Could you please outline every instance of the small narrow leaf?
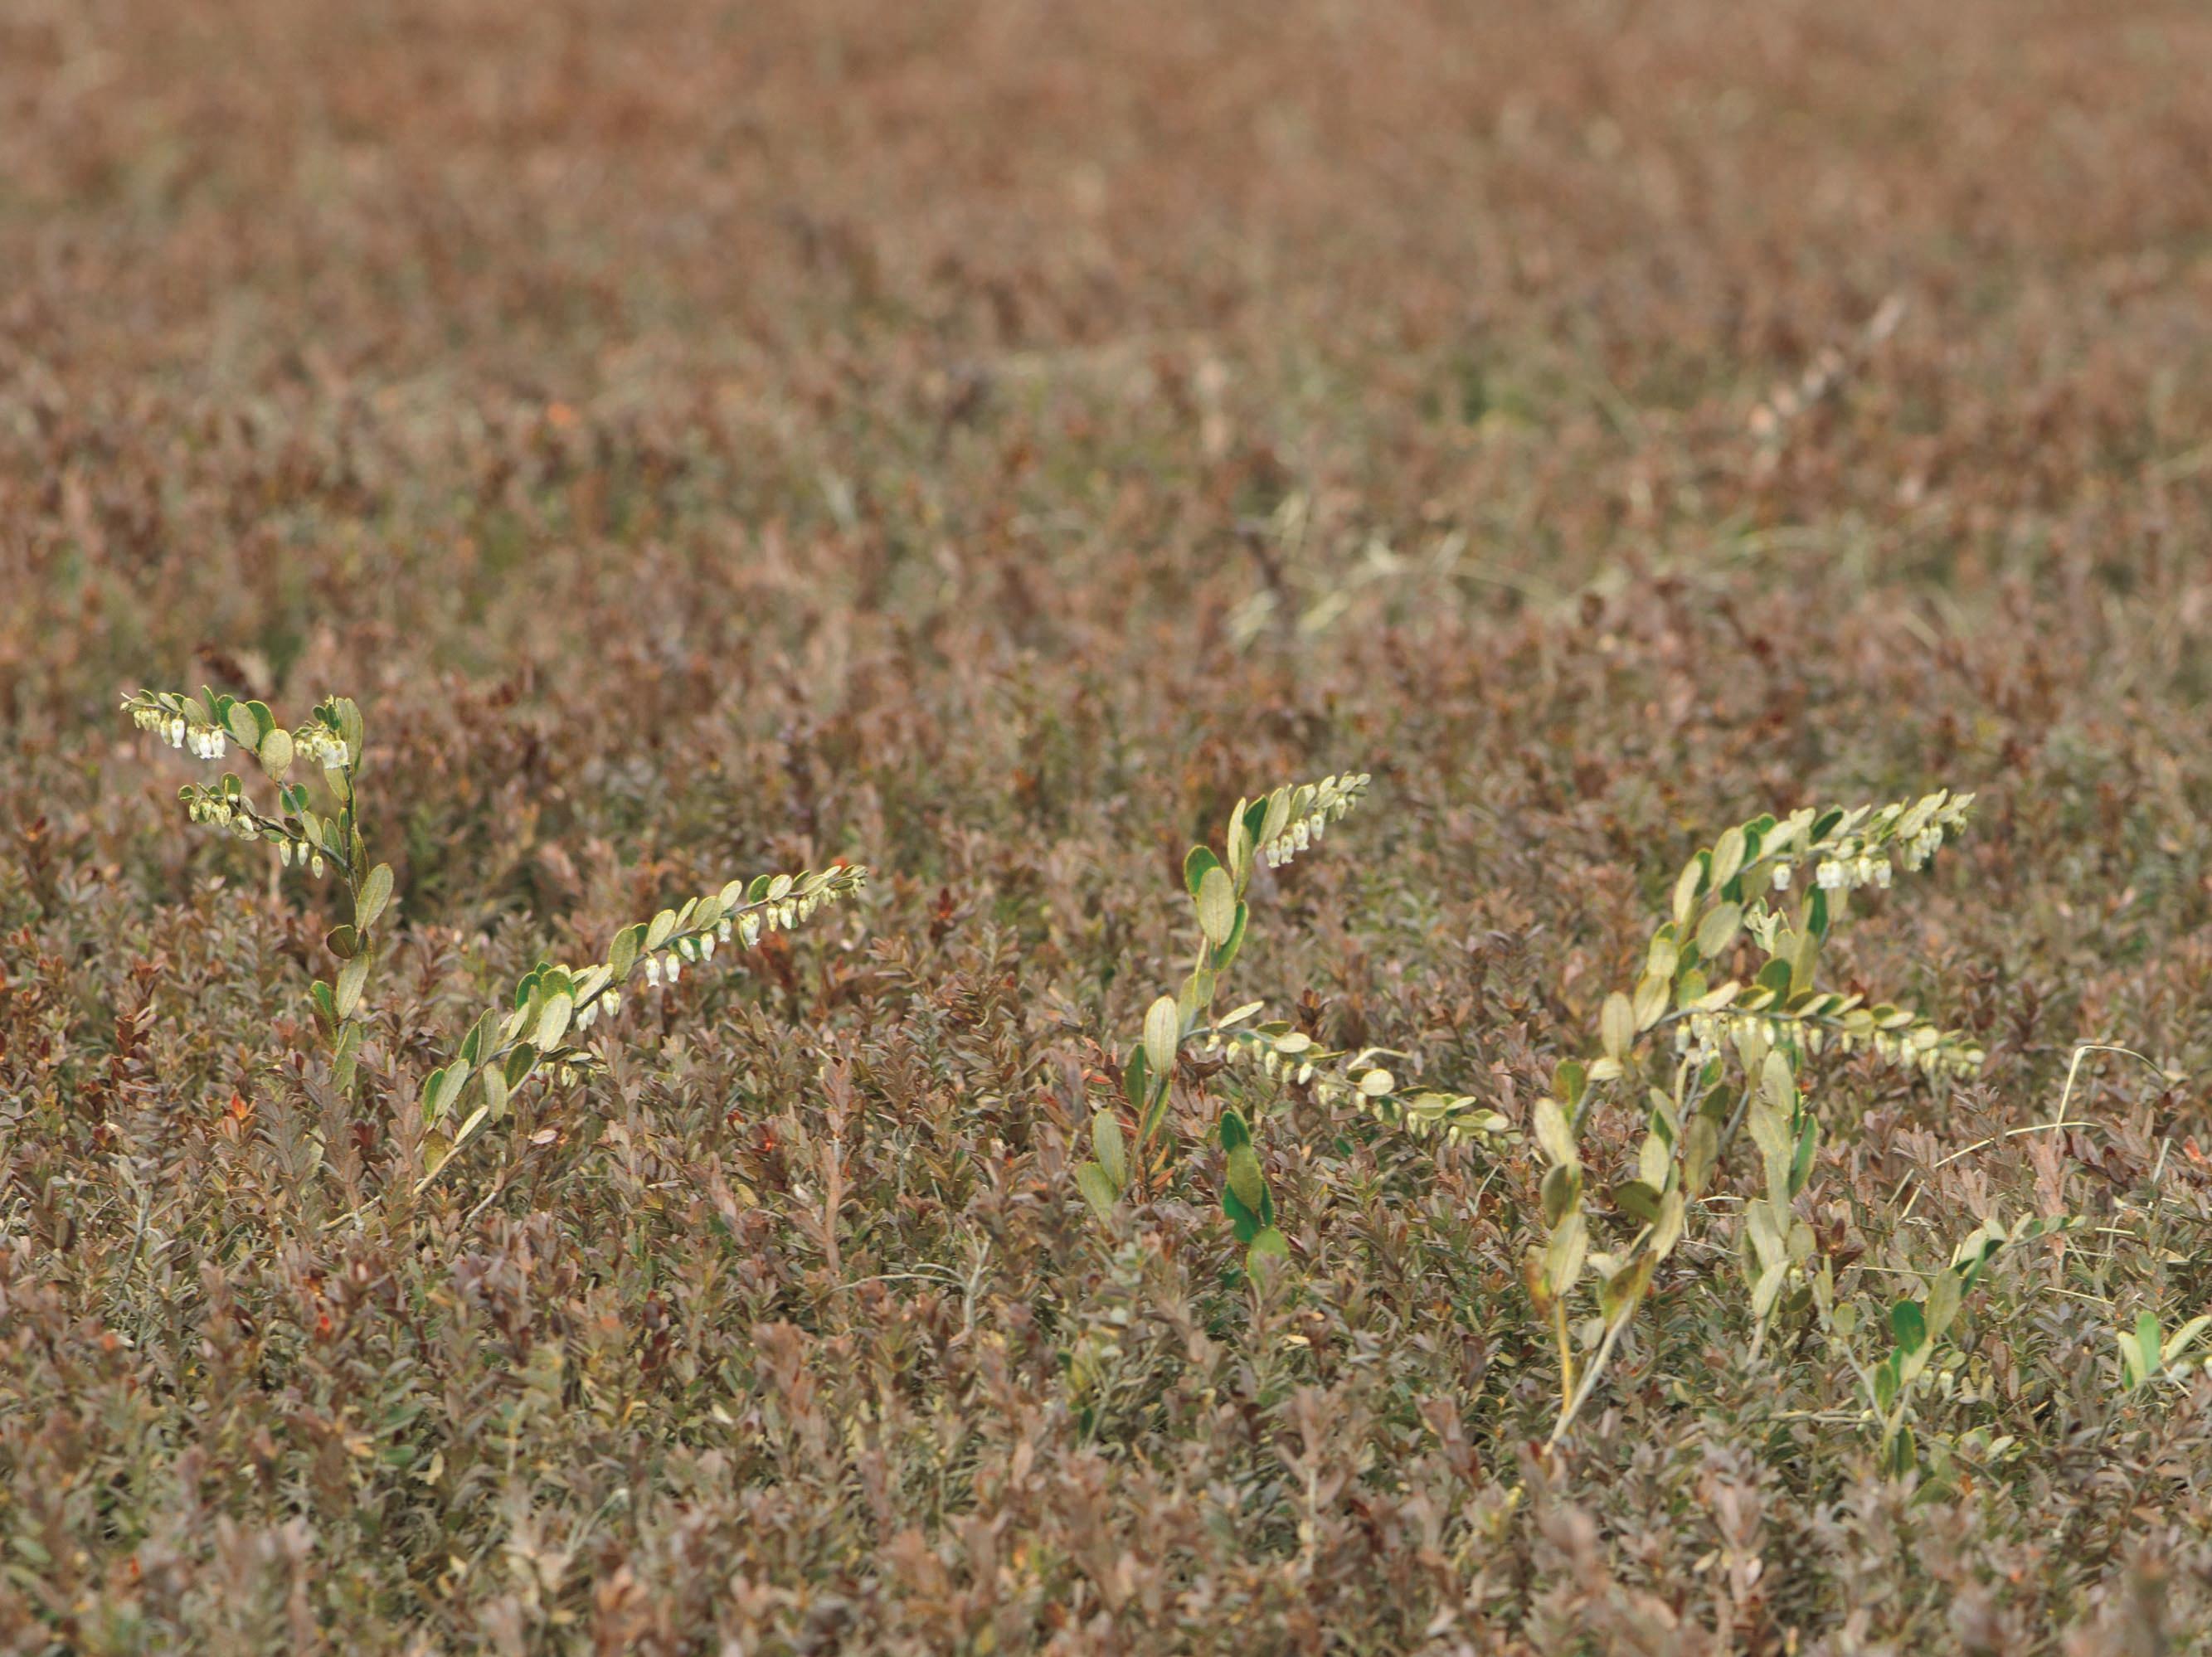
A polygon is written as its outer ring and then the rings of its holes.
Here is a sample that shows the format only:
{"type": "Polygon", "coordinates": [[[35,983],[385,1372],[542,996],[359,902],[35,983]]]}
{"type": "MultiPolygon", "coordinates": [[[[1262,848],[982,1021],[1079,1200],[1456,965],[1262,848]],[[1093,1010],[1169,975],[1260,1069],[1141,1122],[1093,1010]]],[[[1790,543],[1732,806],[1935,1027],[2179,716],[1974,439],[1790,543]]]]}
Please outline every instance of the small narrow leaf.
{"type": "Polygon", "coordinates": [[[1226,839],[1227,864],[1236,891],[1241,895],[1248,886],[1252,868],[1253,843],[1250,833],[1245,824],[1243,803],[1240,802],[1239,807],[1231,818],[1226,839]]]}
{"type": "Polygon", "coordinates": [[[1929,1340],[1941,1339],[1956,1317],[1962,1299],[1962,1285],[1959,1274],[1954,1271],[1948,1269],[1937,1274],[1930,1284],[1924,1309],[1924,1323],[1929,1340]]]}
{"type": "Polygon", "coordinates": [[[1778,1263],[1761,1272],[1753,1289],[1753,1314],[1762,1320],[1769,1315],[1787,1281],[1787,1263],[1778,1263]]]}
{"type": "Polygon", "coordinates": [[[1705,853],[1690,859],[1679,876],[1674,889],[1671,908],[1674,920],[1677,925],[1686,924],[1692,912],[1696,900],[1703,888],[1706,870],[1705,853]]]}
{"type": "Polygon", "coordinates": [[[1794,1199],[1804,1190],[1808,1181],[1817,1148],[1818,1129],[1815,1118],[1809,1111],[1804,1117],[1790,1171],[1788,1187],[1789,1195],[1794,1199]]]}
{"type": "Polygon", "coordinates": [[[489,1102],[478,1106],[462,1124],[454,1136],[448,1156],[471,1137],[489,1114],[489,1102]]]}
{"type": "Polygon", "coordinates": [[[1240,901],[1235,906],[1234,916],[1229,936],[1211,951],[1210,964],[1217,972],[1224,970],[1232,963],[1239,951],[1246,932],[1249,913],[1249,905],[1240,901]]]}
{"type": "Polygon", "coordinates": [[[2146,1309],[2139,1314],[2136,1332],[2136,1344],[2141,1356],[2142,1373],[2146,1380],[2154,1378],[2162,1369],[2162,1346],[2160,1323],[2155,1313],[2146,1309]]]}
{"type": "Polygon", "coordinates": [[[1150,1069],[1145,1049],[1141,1044],[1132,1048],[1125,1062],[1123,1075],[1125,1096],[1132,1108],[1141,1113],[1146,1109],[1150,1101],[1150,1069]]]}
{"type": "Polygon", "coordinates": [[[1255,1152],[1249,1142],[1229,1152],[1226,1160],[1226,1177],[1229,1187],[1247,1209],[1256,1214],[1263,1212],[1267,1205],[1267,1195],[1265,1180],[1255,1152]]]}
{"type": "Polygon", "coordinates": [[[1540,1186],[1540,1198],[1547,1227],[1557,1229],[1565,1217],[1577,1210],[1581,1185],[1578,1166],[1570,1163],[1562,1163],[1554,1166],[1547,1172],[1540,1186]]]}
{"type": "Polygon", "coordinates": [[[1649,1244],[1652,1257],[1664,1259],[1678,1243],[1683,1233],[1685,1210],[1684,1195],[1680,1189],[1674,1189],[1667,1192],[1662,1199],[1649,1244]]]}
{"type": "Polygon", "coordinates": [[[1718,1128],[1711,1120],[1702,1114],[1692,1120],[1684,1132],[1682,1185],[1688,1197],[1693,1199],[1702,1195],[1713,1168],[1718,1151],[1718,1128]]]}
{"type": "Polygon", "coordinates": [[[1760,1084],[1763,1096],[1772,1108],[1786,1116],[1794,1112],[1800,1100],[1795,1073],[1784,1053],[1778,1047],[1769,1051],[1761,1066],[1760,1084]]]}
{"type": "Polygon", "coordinates": [[[645,931],[641,926],[634,925],[623,928],[617,933],[611,945],[607,962],[611,980],[618,985],[625,982],[636,962],[645,931]]]}
{"type": "Polygon", "coordinates": [[[333,1053],[333,1078],[336,1087],[342,1093],[350,1089],[357,1067],[357,1053],[362,1038],[362,1027],[357,1022],[345,1025],[335,1044],[333,1053]]]}
{"type": "Polygon", "coordinates": [[[1547,1098],[1538,1101],[1532,1112],[1532,1126],[1540,1147],[1555,1165],[1571,1165],[1578,1162],[1578,1155],[1572,1131],[1565,1114],[1557,1102],[1547,1098]]]}
{"type": "Polygon", "coordinates": [[[2184,1324],[2165,1340],[2161,1351],[2162,1364],[2172,1365],[2185,1353],[2212,1324],[2212,1316],[2200,1315],[2184,1324]]]}
{"type": "Polygon", "coordinates": [[[1711,885],[1717,890],[1728,885],[1743,867],[1747,847],[1747,838],[1742,828],[1731,828],[1722,835],[1713,848],[1711,869],[1711,885]]]}

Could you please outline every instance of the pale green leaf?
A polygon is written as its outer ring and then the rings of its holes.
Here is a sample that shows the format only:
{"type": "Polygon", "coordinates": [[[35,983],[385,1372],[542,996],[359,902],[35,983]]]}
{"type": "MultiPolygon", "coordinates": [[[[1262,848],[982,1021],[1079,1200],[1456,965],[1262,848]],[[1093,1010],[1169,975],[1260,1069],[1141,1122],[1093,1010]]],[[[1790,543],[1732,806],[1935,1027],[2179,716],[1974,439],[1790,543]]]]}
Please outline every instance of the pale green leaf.
{"type": "Polygon", "coordinates": [[[1164,995],[1154,1000],[1145,1020],[1143,1041],[1150,1071],[1157,1084],[1171,1077],[1180,1042],[1181,1017],[1176,998],[1164,995]]]}
{"type": "Polygon", "coordinates": [[[258,752],[263,768],[270,780],[282,780],[292,764],[294,746],[290,734],[280,727],[270,731],[262,739],[258,752]]]}
{"type": "Polygon", "coordinates": [[[1099,1164],[1117,1194],[1128,1185],[1128,1169],[1125,1135],[1117,1117],[1111,1110],[1095,1111],[1092,1120],[1092,1138],[1099,1164]]]}
{"type": "Polygon", "coordinates": [[[381,915],[390,899],[393,889],[393,874],[389,864],[380,863],[367,874],[356,903],[355,927],[365,936],[381,915]]]}
{"type": "Polygon", "coordinates": [[[1194,901],[1201,930],[1209,944],[1218,946],[1228,939],[1234,927],[1237,901],[1232,881],[1225,870],[1216,864],[1204,869],[1194,901]]]}

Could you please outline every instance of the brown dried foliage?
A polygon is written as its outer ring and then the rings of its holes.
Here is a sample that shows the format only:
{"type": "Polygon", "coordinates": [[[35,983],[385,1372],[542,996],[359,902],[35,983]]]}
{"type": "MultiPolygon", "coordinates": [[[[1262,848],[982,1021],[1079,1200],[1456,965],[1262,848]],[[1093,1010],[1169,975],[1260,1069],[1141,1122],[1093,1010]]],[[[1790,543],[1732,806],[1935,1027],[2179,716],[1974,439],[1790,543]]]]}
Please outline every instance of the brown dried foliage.
{"type": "MultiPolygon", "coordinates": [[[[2047,1115],[2073,1041],[2110,1035],[2191,1072],[2212,1066],[2212,116],[2203,13],[2161,4],[1538,5],[580,4],[580,0],[25,0],[0,10],[0,1641],[14,1650],[2154,1650],[2206,1622],[2212,1381],[2120,1394],[2109,1332],[2148,1305],[2175,1323],[2203,1305],[2208,1177],[2198,1098],[2114,1071],[2075,1102],[2098,1127],[2006,1141],[1899,1187],[1960,1146],[2047,1115]],[[1630,968],[1662,885],[1702,835],[1765,808],[1948,785],[1979,793],[1977,829],[1929,884],[1852,930],[1844,960],[1988,1043],[1985,1080],[1946,1095],[1852,1063],[1818,1077],[1828,1138],[1808,1214],[1850,1290],[1878,1302],[1986,1209],[2090,1215],[2094,1241],[2002,1264],[1960,1325],[1977,1399],[1922,1424],[2013,1435],[2011,1456],[1900,1482],[1878,1468],[1847,1378],[1801,1325],[1751,1358],[1721,1210],[1701,1217],[1567,1453],[1539,1458],[1557,1375],[1516,1279],[1533,1228],[1534,1156],[1421,1146],[1292,1101],[1267,1145],[1297,1259],[1243,1284],[1204,1164],[1109,1235],[1069,1180],[1109,1036],[1188,951],[1158,894],[1237,794],[1349,766],[1373,771],[1377,805],[1279,880],[1253,992],[1310,1004],[1327,1040],[1398,1047],[1518,1120],[1630,968]],[[672,889],[845,853],[881,871],[871,895],[736,974],[691,975],[594,1083],[413,1200],[420,1120],[385,1085],[542,950],[586,950],[672,889]],[[369,710],[382,835],[407,894],[359,1099],[323,1084],[303,1000],[331,904],[170,820],[179,764],[112,720],[119,689],[207,679],[297,707],[342,690],[369,710]]],[[[1592,1125],[1592,1165],[1633,1154],[1626,1115],[1592,1125]]]]}

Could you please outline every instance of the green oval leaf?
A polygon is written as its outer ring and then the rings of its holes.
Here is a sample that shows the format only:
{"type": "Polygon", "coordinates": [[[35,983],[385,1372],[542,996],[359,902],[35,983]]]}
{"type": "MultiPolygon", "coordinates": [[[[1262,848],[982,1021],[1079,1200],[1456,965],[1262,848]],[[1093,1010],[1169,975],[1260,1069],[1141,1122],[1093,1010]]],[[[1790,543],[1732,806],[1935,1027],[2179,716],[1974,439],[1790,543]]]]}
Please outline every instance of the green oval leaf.
{"type": "Polygon", "coordinates": [[[1741,926],[1742,913],[1741,906],[1732,902],[1723,902],[1709,912],[1699,923],[1695,939],[1700,956],[1707,960],[1713,960],[1732,942],[1741,926]]]}
{"type": "Polygon", "coordinates": [[[1636,1033],[1636,1021],[1632,1004],[1626,995],[1615,992],[1607,997],[1601,1013],[1601,1040],[1605,1054],[1618,1062],[1626,1060],[1636,1033]]]}
{"type": "Polygon", "coordinates": [[[563,990],[555,993],[548,998],[541,1013],[535,1035],[535,1043],[542,1051],[550,1051],[559,1046],[568,1029],[573,1008],[572,998],[563,990]]]}
{"type": "Polygon", "coordinates": [[[1157,998],[1146,1014],[1143,1037],[1144,1049],[1151,1075],[1163,1083],[1171,1077],[1180,1041],[1181,1023],[1176,998],[1164,995],[1157,998]]]}
{"type": "Polygon", "coordinates": [[[1094,1113],[1091,1127],[1093,1144],[1098,1158],[1098,1166],[1103,1168],[1115,1193],[1125,1188],[1129,1181],[1125,1136],[1118,1119],[1113,1111],[1102,1109],[1094,1113]]]}
{"type": "Polygon", "coordinates": [[[1101,1220],[1111,1221],[1119,1197],[1119,1190],[1101,1165],[1096,1162],[1085,1162],[1077,1168],[1075,1177],[1078,1188],[1101,1220]]]}
{"type": "Polygon", "coordinates": [[[289,732],[276,727],[267,732],[262,738],[258,752],[264,770],[271,780],[281,780],[291,765],[293,758],[293,743],[289,732]]]}
{"type": "MultiPolygon", "coordinates": [[[[1227,943],[1235,929],[1238,905],[1232,882],[1226,871],[1215,863],[1203,871],[1194,899],[1200,925],[1208,944],[1218,948],[1227,943]]],[[[1210,864],[1212,854],[1206,853],[1210,864]]]]}
{"type": "Polygon", "coordinates": [[[1184,883],[1188,892],[1194,900],[1199,896],[1200,887],[1206,873],[1222,867],[1219,860],[1209,847],[1194,845],[1187,854],[1183,871],[1184,883]]]}
{"type": "Polygon", "coordinates": [[[393,889],[393,875],[389,864],[380,863],[367,874],[355,907],[355,927],[364,935],[373,927],[388,903],[393,889]]]}
{"type": "Polygon", "coordinates": [[[368,953],[363,951],[345,962],[337,976],[334,1001],[335,1016],[341,1021],[350,1017],[360,1002],[371,959],[368,953]]]}

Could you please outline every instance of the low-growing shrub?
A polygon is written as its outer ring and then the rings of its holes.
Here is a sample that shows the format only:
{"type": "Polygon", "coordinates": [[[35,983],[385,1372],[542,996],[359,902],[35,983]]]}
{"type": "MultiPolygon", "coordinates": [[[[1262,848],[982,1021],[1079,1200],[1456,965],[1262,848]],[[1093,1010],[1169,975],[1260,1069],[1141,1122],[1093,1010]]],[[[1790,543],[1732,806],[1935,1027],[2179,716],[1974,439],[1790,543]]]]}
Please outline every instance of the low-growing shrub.
{"type": "Polygon", "coordinates": [[[1819,953],[1856,889],[1887,889],[1898,871],[1917,872],[1966,822],[1973,798],[1939,791],[1912,802],[1761,816],[1729,830],[1685,864],[1673,888],[1670,916],[1654,931],[1634,989],[1609,993],[1601,1011],[1599,1056],[1559,1065],[1553,1094],[1534,1107],[1534,1135],[1550,1165],[1540,1187],[1547,1243],[1528,1257],[1523,1275],[1540,1313],[1552,1320],[1560,1369],[1560,1408],[1552,1442],[1564,1438],[1662,1262],[1683,1239],[1688,1215],[1747,1126],[1762,1156],[1766,1190],[1746,1205],[1737,1247],[1758,1337],[1793,1279],[1805,1296],[1815,1238],[1792,1207],[1808,1181],[1821,1130],[1796,1082],[1800,1065],[1826,1050],[1868,1050],[1925,1075],[1971,1074],[1984,1057],[1976,1043],[1893,1005],[1820,987],[1819,953]],[[1615,1093],[1638,1099],[1648,1123],[1634,1176],[1608,1187],[1603,1212],[1622,1241],[1594,1248],[1579,1136],[1594,1109],[1615,1093]],[[1674,1036],[1666,1086],[1645,1079],[1649,1038],[1663,1030],[1674,1036]],[[1597,1279],[1594,1315],[1573,1319],[1571,1299],[1587,1272],[1597,1279]],[[1731,963],[1747,942],[1764,958],[1748,977],[1734,976],[1731,963]],[[1785,892],[1794,900],[1786,913],[1774,903],[1785,892]],[[1592,1354],[1577,1366],[1577,1344],[1592,1354]]]}
{"type": "MultiPolygon", "coordinates": [[[[365,1028],[365,992],[394,893],[391,865],[370,862],[357,788],[365,743],[362,714],[352,698],[326,698],[303,725],[288,730],[259,700],[245,701],[204,688],[199,696],[139,689],[123,702],[138,726],[203,762],[222,762],[233,743],[257,761],[277,795],[273,810],[256,805],[236,772],[179,791],[189,821],[274,847],[280,865],[319,880],[333,872],[349,886],[352,919],[329,932],[325,944],[337,964],[333,982],[315,981],[309,992],[320,1023],[331,1035],[331,1074],[341,1091],[352,1086],[365,1028]],[[302,762],[320,773],[323,810],[306,784],[287,779],[302,762]]],[[[519,978],[505,1003],[487,1009],[420,1084],[429,1183],[481,1127],[505,1118],[514,1093],[537,1078],[565,1086],[605,1067],[602,1056],[583,1039],[595,1023],[621,1016],[624,993],[638,978],[652,991],[678,981],[686,967],[711,962],[721,944],[753,947],[763,937],[805,922],[821,907],[860,891],[868,878],[866,865],[838,864],[826,869],[737,879],[617,931],[603,961],[582,967],[542,960],[519,978]]]]}

